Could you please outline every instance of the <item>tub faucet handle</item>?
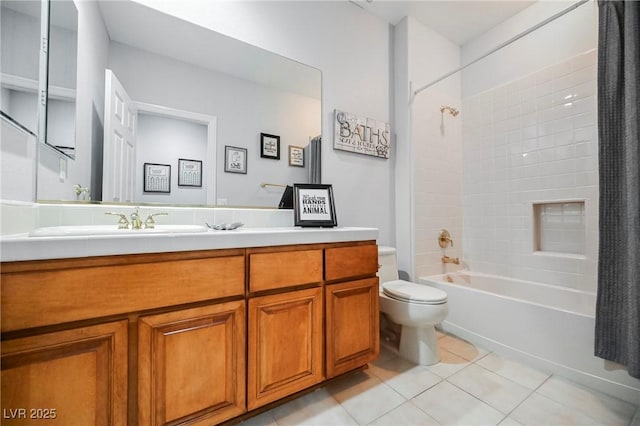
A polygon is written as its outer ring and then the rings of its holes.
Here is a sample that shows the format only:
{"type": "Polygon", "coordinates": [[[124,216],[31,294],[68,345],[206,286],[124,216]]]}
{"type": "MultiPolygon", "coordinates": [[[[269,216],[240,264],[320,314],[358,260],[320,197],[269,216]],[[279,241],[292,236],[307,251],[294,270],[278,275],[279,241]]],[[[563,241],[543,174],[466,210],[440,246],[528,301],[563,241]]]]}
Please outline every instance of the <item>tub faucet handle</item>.
{"type": "Polygon", "coordinates": [[[450,244],[452,248],[453,246],[453,241],[450,234],[448,230],[444,229],[442,229],[439,234],[438,239],[439,246],[442,248],[446,248],[450,244]]]}

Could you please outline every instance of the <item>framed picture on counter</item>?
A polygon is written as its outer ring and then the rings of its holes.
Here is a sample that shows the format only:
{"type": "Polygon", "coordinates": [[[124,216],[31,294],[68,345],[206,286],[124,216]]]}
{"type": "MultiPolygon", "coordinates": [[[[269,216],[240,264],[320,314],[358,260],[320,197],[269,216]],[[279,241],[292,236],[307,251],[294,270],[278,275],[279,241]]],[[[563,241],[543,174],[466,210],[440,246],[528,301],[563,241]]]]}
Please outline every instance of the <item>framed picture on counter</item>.
{"type": "Polygon", "coordinates": [[[337,226],[337,220],[335,210],[332,185],[320,184],[294,184],[294,210],[295,226],[308,227],[333,227],[337,226]]]}

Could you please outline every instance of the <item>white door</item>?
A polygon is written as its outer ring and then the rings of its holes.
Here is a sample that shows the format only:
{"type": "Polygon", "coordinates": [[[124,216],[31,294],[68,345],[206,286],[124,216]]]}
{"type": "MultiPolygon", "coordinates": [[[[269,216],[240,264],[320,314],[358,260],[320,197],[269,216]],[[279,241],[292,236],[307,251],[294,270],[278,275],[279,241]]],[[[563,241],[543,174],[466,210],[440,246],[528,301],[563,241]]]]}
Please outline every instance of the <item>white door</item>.
{"type": "Polygon", "coordinates": [[[105,77],[105,115],[103,161],[103,201],[132,202],[133,198],[135,179],[135,157],[136,141],[137,111],[134,104],[122,85],[111,70],[107,69],[105,77]]]}

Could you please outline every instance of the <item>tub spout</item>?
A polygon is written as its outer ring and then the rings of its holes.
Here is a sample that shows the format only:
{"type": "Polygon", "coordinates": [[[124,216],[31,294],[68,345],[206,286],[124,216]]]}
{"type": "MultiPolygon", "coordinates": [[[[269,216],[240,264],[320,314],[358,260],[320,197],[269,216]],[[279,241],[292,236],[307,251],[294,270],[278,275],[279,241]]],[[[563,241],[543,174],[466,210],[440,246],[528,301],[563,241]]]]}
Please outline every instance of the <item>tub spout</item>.
{"type": "Polygon", "coordinates": [[[442,262],[443,264],[452,263],[458,265],[460,264],[460,260],[458,257],[454,258],[449,257],[445,255],[445,256],[442,257],[442,262]]]}

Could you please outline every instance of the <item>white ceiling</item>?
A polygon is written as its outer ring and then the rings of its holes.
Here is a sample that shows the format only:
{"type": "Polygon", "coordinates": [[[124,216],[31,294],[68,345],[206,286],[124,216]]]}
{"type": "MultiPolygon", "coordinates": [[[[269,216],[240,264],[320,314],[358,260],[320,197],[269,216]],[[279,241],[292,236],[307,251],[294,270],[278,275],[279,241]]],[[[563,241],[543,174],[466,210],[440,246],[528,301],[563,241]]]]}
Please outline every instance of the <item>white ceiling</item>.
{"type": "Polygon", "coordinates": [[[387,0],[354,0],[355,3],[393,25],[397,24],[404,16],[410,16],[439,33],[458,45],[463,45],[536,2],[532,0],[495,0],[491,1],[477,0],[423,0],[415,1],[387,0]]]}

